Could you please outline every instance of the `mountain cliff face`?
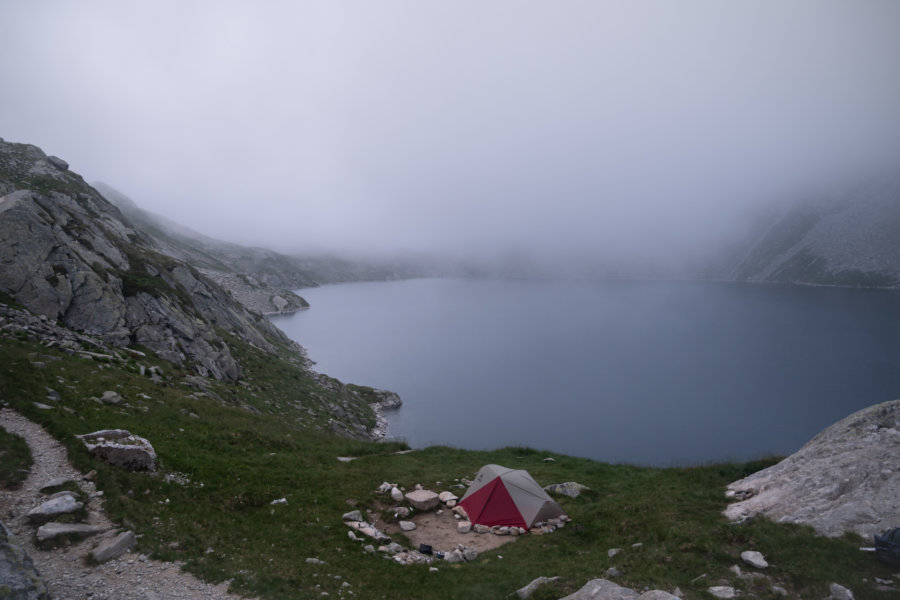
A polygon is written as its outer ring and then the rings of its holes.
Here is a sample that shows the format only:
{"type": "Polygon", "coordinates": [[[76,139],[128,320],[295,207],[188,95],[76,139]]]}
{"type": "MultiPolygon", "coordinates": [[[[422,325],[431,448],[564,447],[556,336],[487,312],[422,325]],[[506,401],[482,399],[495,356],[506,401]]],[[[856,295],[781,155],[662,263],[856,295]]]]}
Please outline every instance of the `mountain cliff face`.
{"type": "Polygon", "coordinates": [[[443,272],[438,264],[427,260],[399,259],[393,260],[368,258],[353,260],[330,255],[292,255],[280,253],[266,248],[250,247],[215,239],[143,209],[124,194],[105,183],[93,183],[94,188],[122,211],[128,219],[152,237],[165,253],[187,262],[241,296],[264,293],[275,294],[289,302],[286,310],[273,306],[262,312],[289,312],[305,307],[305,303],[288,290],[331,283],[377,280],[381,281],[438,275],[443,272]]]}
{"type": "Polygon", "coordinates": [[[796,205],[774,220],[724,272],[724,278],[741,281],[777,282],[860,287],[900,287],[900,178],[891,181],[863,186],[831,198],[796,205]]]}
{"type": "Polygon", "coordinates": [[[280,331],[259,315],[251,313],[191,266],[167,254],[154,239],[137,229],[113,206],[60,159],[48,156],[35,146],[0,141],[0,290],[10,295],[29,310],[118,346],[141,345],[174,364],[192,367],[198,374],[222,380],[237,380],[243,371],[232,355],[220,332],[225,332],[258,347],[274,352],[275,344],[292,344],[280,331]]]}

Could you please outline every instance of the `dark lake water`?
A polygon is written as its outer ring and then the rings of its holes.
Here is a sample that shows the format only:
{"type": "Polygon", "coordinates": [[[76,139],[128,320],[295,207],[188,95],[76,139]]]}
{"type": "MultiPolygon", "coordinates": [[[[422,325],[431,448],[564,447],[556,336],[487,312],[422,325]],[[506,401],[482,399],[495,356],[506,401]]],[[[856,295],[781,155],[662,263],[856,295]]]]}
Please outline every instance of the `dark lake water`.
{"type": "Polygon", "coordinates": [[[863,407],[900,397],[900,292],[766,285],[672,282],[587,282],[427,279],[413,281],[341,284],[300,290],[312,308],[290,316],[272,318],[275,324],[307,349],[318,370],[345,381],[398,391],[405,404],[389,414],[389,437],[404,437],[413,448],[440,443],[474,450],[519,445],[608,461],[667,466],[756,458],[767,454],[791,454],[823,428],[863,407]]]}

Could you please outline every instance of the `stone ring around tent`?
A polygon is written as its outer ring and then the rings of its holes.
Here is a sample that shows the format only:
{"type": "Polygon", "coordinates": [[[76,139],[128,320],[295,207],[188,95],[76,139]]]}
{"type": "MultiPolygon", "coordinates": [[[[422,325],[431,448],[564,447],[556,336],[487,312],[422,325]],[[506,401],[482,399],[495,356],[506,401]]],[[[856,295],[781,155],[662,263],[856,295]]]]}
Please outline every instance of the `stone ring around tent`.
{"type": "Polygon", "coordinates": [[[481,468],[465,494],[458,504],[464,508],[471,522],[488,526],[513,526],[530,529],[537,523],[564,515],[564,511],[531,476],[527,471],[512,469],[489,463],[481,468]]]}

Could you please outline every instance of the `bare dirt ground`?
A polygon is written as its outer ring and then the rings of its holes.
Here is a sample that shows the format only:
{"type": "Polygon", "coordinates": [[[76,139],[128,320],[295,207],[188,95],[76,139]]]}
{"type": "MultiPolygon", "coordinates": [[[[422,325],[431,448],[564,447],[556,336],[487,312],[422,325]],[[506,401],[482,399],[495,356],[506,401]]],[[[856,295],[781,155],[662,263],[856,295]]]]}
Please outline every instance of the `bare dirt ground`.
{"type": "Polygon", "coordinates": [[[454,518],[452,511],[444,509],[440,515],[435,512],[429,512],[417,514],[409,519],[416,524],[416,529],[403,533],[397,523],[385,524],[383,529],[387,535],[392,536],[401,533],[409,539],[411,544],[411,549],[417,549],[420,544],[430,545],[433,549],[446,552],[456,548],[460,544],[475,548],[479,553],[502,546],[504,544],[516,541],[519,538],[512,536],[500,536],[488,533],[480,534],[473,532],[462,534],[457,531],[458,520],[454,518]]]}
{"type": "Polygon", "coordinates": [[[208,584],[181,570],[178,564],[152,560],[138,552],[127,553],[100,566],[89,566],[83,559],[103,536],[116,534],[117,528],[103,513],[102,501],[93,484],[69,464],[65,448],[38,425],[9,409],[2,409],[0,413],[0,425],[9,432],[23,437],[29,445],[34,461],[30,474],[18,490],[0,490],[0,517],[31,558],[55,600],[152,600],[175,599],[200,600],[240,600],[240,596],[228,593],[226,584],[214,585],[208,584]],[[49,481],[58,477],[71,478],[91,499],[88,507],[90,524],[103,526],[107,533],[52,550],[42,550],[35,545],[34,528],[27,520],[27,512],[48,498],[38,490],[49,481]]]}

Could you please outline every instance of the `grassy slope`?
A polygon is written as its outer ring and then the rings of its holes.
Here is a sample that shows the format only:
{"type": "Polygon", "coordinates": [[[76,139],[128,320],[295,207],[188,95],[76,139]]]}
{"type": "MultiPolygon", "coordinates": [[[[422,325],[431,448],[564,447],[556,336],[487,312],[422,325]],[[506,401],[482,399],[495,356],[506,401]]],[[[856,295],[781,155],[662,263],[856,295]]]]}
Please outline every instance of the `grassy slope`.
{"type": "MultiPolygon", "coordinates": [[[[541,592],[535,598],[559,598],[616,565],[624,574],[617,582],[636,588],[681,589],[688,598],[708,598],[705,588],[724,579],[763,598],[772,596],[766,583],[754,588],[727,570],[745,549],[761,550],[773,566],[769,571],[776,582],[800,597],[825,597],[831,580],[852,588],[858,599],[891,597],[863,580],[891,579],[891,570],[859,550],[859,538],[832,540],[816,537],[809,528],[776,525],[761,519],[742,527],[724,522],[723,485],[768,464],[716,465],[685,469],[656,469],[607,464],[522,448],[477,452],[438,447],[397,456],[398,444],[372,444],[341,439],[302,424],[281,394],[310,394],[313,388],[285,363],[241,348],[250,370],[251,387],[222,385],[217,391],[226,403],[199,396],[177,382],[161,386],[140,375],[137,363],[106,365],[41,347],[33,340],[0,338],[0,400],[41,423],[67,446],[76,465],[84,471],[96,469],[111,517],[140,534],[140,550],[168,560],[184,561],[186,568],[210,580],[232,580],[233,590],[270,599],[321,597],[322,591],[341,598],[502,598],[540,575],[563,577],[559,585],[541,592]],[[526,537],[463,565],[438,564],[437,573],[423,566],[398,566],[380,556],[367,555],[348,538],[339,516],[353,507],[374,509],[375,489],[383,480],[442,489],[488,462],[528,469],[542,485],[574,480],[593,488],[591,493],[561,502],[575,522],[552,535],[526,537]],[[72,436],[107,427],[123,427],[152,441],[163,466],[158,474],[122,472],[92,459],[72,436]],[[119,392],[130,406],[102,406],[90,398],[110,388],[119,392]],[[62,405],[51,410],[36,409],[33,400],[45,402],[46,386],[61,392],[62,405]],[[236,406],[241,402],[257,405],[260,415],[236,406]],[[626,549],[612,560],[606,554],[613,546],[626,549]],[[336,456],[363,456],[350,463],[337,462],[336,456]],[[319,557],[325,565],[306,563],[307,557],[319,557]],[[270,505],[270,501],[284,497],[288,504],[270,505]]],[[[0,437],[0,452],[9,444],[0,437]]],[[[171,365],[159,363],[171,375],[171,365]]]]}

